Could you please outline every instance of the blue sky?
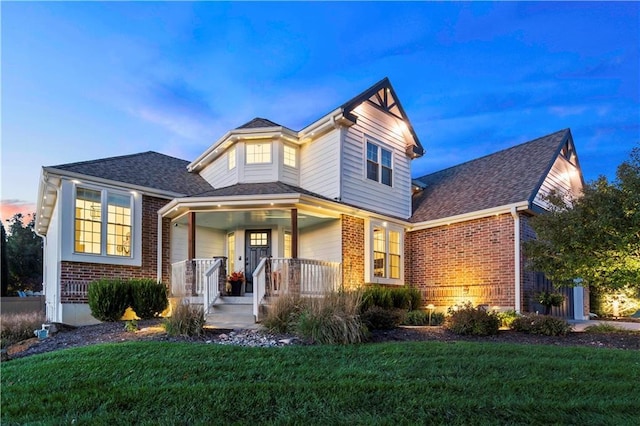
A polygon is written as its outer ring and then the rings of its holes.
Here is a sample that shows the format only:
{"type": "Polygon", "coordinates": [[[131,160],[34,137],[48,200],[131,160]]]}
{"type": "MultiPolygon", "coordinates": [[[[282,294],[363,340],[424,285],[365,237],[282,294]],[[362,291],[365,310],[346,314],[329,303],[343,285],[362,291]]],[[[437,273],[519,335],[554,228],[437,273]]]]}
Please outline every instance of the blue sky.
{"type": "Polygon", "coordinates": [[[571,127],[586,181],[602,174],[614,179],[616,167],[640,141],[640,3],[591,2],[587,3],[396,3],[164,3],[135,2],[119,3],[2,3],[2,44],[2,206],[31,211],[36,200],[40,167],[152,150],[191,160],[228,130],[259,116],[298,130],[388,75],[427,153],[413,164],[413,176],[420,176],[566,128],[571,127]]]}

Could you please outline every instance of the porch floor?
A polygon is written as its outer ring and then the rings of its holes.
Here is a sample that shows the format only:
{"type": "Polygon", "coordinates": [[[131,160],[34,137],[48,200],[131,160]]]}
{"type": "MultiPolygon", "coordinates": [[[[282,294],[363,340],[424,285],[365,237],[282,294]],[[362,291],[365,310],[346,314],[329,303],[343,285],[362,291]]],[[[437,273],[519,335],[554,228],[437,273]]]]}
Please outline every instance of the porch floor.
{"type": "Polygon", "coordinates": [[[251,294],[246,296],[238,297],[221,296],[215,303],[206,317],[206,326],[211,328],[226,329],[258,329],[263,326],[255,322],[255,318],[253,314],[253,298],[251,294]]]}

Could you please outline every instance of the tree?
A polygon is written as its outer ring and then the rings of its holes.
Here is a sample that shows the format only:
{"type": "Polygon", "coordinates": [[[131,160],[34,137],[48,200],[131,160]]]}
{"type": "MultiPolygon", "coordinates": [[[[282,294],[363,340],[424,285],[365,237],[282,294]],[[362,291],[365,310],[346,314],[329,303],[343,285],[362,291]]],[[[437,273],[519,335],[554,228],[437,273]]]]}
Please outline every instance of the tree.
{"type": "Polygon", "coordinates": [[[582,196],[567,203],[560,194],[553,193],[548,197],[551,207],[550,212],[532,218],[531,223],[537,235],[537,239],[525,243],[525,253],[530,260],[532,269],[542,271],[558,286],[571,286],[576,278],[583,279],[584,285],[605,290],[628,288],[640,288],[640,147],[636,147],[632,151],[629,159],[618,167],[615,180],[611,183],[603,175],[591,183],[586,184],[582,196]]]}
{"type": "Polygon", "coordinates": [[[9,286],[14,289],[24,289],[41,290],[43,272],[43,243],[41,238],[35,234],[35,214],[29,215],[31,218],[25,226],[24,222],[25,216],[21,213],[17,213],[9,221],[9,232],[6,245],[8,269],[9,269],[9,286]]]}
{"type": "Polygon", "coordinates": [[[1,261],[0,265],[1,283],[1,297],[5,297],[8,296],[9,272],[7,258],[6,232],[4,226],[0,221],[1,240],[0,241],[0,253],[1,261]]]}

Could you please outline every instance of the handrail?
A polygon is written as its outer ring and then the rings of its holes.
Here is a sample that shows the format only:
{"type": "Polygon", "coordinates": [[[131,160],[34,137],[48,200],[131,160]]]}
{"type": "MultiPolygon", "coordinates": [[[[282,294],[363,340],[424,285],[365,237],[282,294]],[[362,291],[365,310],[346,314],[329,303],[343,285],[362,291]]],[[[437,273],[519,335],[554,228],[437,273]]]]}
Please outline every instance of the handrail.
{"type": "Polygon", "coordinates": [[[219,270],[222,263],[222,259],[215,259],[214,263],[204,272],[205,279],[205,283],[203,297],[204,315],[208,314],[211,307],[220,295],[219,286],[219,270]]]}
{"type": "Polygon", "coordinates": [[[263,300],[266,294],[266,276],[267,278],[266,270],[268,265],[269,258],[262,258],[253,273],[253,313],[256,320],[260,319],[259,318],[259,307],[263,300]]]}

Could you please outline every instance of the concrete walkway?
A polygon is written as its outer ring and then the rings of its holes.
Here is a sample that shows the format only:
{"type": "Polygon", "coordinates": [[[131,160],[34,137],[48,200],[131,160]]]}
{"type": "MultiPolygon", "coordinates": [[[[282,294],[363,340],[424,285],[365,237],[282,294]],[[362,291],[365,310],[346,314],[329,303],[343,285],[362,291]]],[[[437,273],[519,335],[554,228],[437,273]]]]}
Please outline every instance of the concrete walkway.
{"type": "Polygon", "coordinates": [[[617,321],[595,320],[570,320],[568,321],[573,327],[573,331],[584,331],[587,327],[596,325],[601,324],[605,324],[621,329],[636,331],[640,331],[640,322],[629,322],[617,321]]]}

